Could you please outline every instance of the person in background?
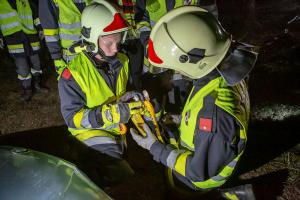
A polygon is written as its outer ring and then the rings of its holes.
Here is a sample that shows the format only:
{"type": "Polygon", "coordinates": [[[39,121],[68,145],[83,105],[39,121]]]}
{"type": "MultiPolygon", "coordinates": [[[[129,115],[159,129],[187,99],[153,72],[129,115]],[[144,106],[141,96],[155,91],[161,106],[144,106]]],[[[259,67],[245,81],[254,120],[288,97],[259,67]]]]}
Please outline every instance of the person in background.
{"type": "Polygon", "coordinates": [[[36,92],[48,93],[48,89],[41,86],[42,71],[40,62],[39,53],[38,55],[40,49],[39,34],[42,35],[42,31],[40,25],[38,16],[36,15],[37,11],[37,6],[33,2],[26,0],[0,0],[0,48],[4,48],[4,41],[6,45],[9,53],[15,61],[16,69],[22,88],[21,100],[26,102],[31,100],[33,94],[33,90],[36,92]]]}
{"type": "Polygon", "coordinates": [[[44,33],[46,45],[48,48],[50,55],[54,62],[55,69],[58,75],[60,75],[62,71],[66,66],[66,64],[74,58],[76,54],[69,51],[70,46],[80,40],[81,23],[80,25],[81,14],[84,8],[91,3],[91,0],[74,1],[72,0],[57,1],[53,0],[39,0],[39,16],[44,33]]]}

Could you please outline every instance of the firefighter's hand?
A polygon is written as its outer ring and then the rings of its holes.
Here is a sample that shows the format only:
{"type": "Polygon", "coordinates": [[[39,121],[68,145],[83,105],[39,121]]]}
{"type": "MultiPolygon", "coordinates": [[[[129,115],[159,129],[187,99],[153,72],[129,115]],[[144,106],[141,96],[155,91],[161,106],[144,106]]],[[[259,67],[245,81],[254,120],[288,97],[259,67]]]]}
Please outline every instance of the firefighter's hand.
{"type": "Polygon", "coordinates": [[[122,102],[137,101],[143,101],[145,100],[143,94],[141,92],[135,91],[130,91],[128,92],[127,92],[120,97],[120,101],[122,102]]]}
{"type": "Polygon", "coordinates": [[[4,49],[4,39],[2,38],[0,38],[0,49],[4,49]]]}
{"type": "Polygon", "coordinates": [[[119,103],[103,105],[101,113],[102,113],[102,117],[103,121],[106,125],[120,123],[127,123],[132,115],[139,113],[141,113],[143,110],[143,102],[139,101],[135,102],[125,103],[119,103]]]}
{"type": "Polygon", "coordinates": [[[61,73],[66,66],[67,66],[66,62],[62,59],[56,59],[58,60],[54,60],[54,64],[56,72],[59,74],[61,74],[61,73]]]}
{"type": "Polygon", "coordinates": [[[130,130],[131,135],[138,145],[145,149],[150,150],[152,145],[158,140],[154,134],[153,134],[148,125],[144,124],[143,127],[146,133],[146,136],[144,137],[139,135],[137,131],[138,130],[136,130],[132,128],[130,130]]]}

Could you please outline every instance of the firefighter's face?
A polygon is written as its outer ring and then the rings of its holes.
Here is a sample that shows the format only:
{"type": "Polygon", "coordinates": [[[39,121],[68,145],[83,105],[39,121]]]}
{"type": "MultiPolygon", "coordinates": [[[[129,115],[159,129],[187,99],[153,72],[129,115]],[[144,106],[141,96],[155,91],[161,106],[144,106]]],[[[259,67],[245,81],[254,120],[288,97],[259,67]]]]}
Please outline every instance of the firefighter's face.
{"type": "Polygon", "coordinates": [[[98,41],[99,45],[99,46],[104,52],[106,56],[113,56],[118,52],[120,44],[121,44],[122,36],[122,34],[120,33],[117,33],[113,34],[104,36],[100,36],[98,41]]]}

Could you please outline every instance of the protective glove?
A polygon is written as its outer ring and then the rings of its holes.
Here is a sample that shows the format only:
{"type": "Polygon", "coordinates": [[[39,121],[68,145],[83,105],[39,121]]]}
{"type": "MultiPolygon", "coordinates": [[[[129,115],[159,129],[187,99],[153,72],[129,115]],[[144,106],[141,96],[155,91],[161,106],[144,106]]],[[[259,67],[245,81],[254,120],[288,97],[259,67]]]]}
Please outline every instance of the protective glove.
{"type": "Polygon", "coordinates": [[[135,101],[144,101],[145,99],[142,93],[137,91],[131,91],[127,92],[121,96],[119,100],[122,102],[135,101]]]}
{"type": "Polygon", "coordinates": [[[2,38],[0,38],[0,49],[4,49],[4,39],[2,38]]]}
{"type": "Polygon", "coordinates": [[[102,112],[102,118],[105,126],[109,126],[114,124],[123,123],[127,123],[132,115],[139,113],[140,113],[144,110],[142,101],[135,101],[137,102],[122,103],[110,104],[104,105],[103,104],[101,114],[102,112]]]}
{"type": "Polygon", "coordinates": [[[132,128],[131,127],[130,132],[133,138],[137,143],[137,144],[145,149],[150,150],[151,146],[158,140],[154,134],[153,134],[148,125],[144,124],[143,127],[146,133],[146,136],[144,137],[140,136],[136,130],[132,128]]]}
{"type": "Polygon", "coordinates": [[[58,60],[54,60],[54,63],[55,69],[58,74],[61,74],[63,70],[67,65],[65,61],[62,59],[56,59],[58,60]]]}
{"type": "Polygon", "coordinates": [[[43,31],[44,30],[40,30],[38,33],[39,39],[42,40],[45,38],[43,31]]]}

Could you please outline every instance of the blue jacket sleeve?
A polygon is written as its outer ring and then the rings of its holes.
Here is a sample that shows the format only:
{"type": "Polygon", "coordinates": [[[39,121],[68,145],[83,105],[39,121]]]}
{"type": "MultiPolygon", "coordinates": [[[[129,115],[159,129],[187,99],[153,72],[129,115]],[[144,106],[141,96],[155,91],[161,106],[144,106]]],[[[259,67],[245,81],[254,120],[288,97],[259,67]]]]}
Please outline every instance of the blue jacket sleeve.
{"type": "MultiPolygon", "coordinates": [[[[197,182],[206,180],[218,174],[219,171],[236,157],[240,150],[238,144],[234,143],[239,134],[240,126],[236,119],[220,108],[216,107],[216,114],[217,117],[215,121],[216,125],[215,131],[209,133],[198,130],[195,131],[194,144],[195,148],[193,152],[183,147],[176,148],[170,144],[166,145],[157,142],[152,145],[150,151],[156,161],[161,163],[171,168],[189,182],[197,182]],[[179,171],[176,167],[178,164],[185,167],[185,172],[179,171]],[[187,155],[188,155],[186,160],[179,164],[178,162],[182,162],[181,159],[177,159],[182,155],[187,155]]],[[[195,127],[199,127],[198,123],[195,127]]]]}
{"type": "Polygon", "coordinates": [[[39,3],[39,15],[41,24],[44,31],[45,38],[46,44],[49,50],[52,59],[61,59],[62,57],[62,48],[60,43],[60,39],[58,27],[58,9],[52,0],[40,0],[39,3]]]}
{"type": "Polygon", "coordinates": [[[73,128],[77,128],[74,122],[74,118],[77,113],[83,112],[82,119],[81,117],[80,122],[81,128],[100,128],[104,124],[102,119],[101,112],[101,106],[94,108],[90,109],[86,107],[86,98],[79,86],[76,82],[72,77],[68,79],[61,77],[58,82],[58,86],[61,105],[61,112],[64,119],[68,127],[73,128]]]}

